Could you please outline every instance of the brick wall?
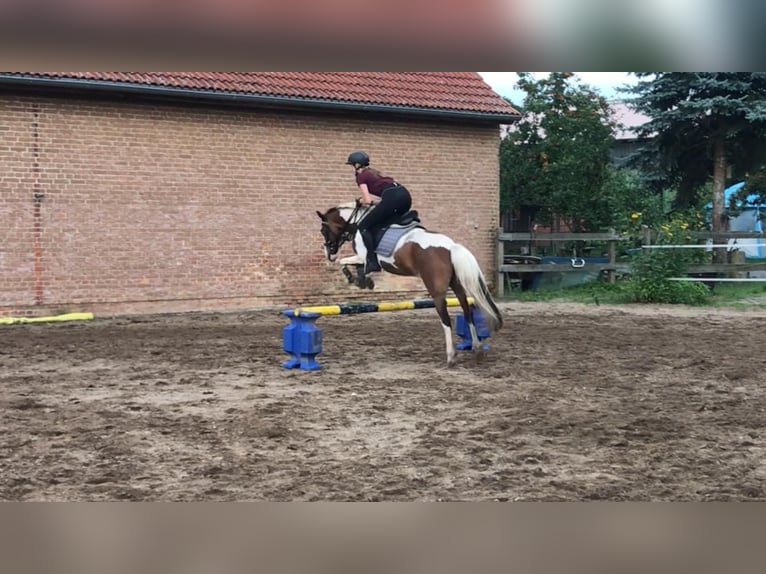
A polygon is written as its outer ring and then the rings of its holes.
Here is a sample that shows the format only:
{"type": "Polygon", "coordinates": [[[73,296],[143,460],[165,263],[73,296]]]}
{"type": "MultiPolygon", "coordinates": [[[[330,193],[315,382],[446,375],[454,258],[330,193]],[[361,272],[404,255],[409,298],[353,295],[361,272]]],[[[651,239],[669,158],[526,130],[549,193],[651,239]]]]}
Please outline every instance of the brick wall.
{"type": "Polygon", "coordinates": [[[390,299],[425,294],[419,280],[380,274],[374,295],[347,285],[337,266],[324,260],[316,212],[354,198],[353,171],[343,163],[350,150],[366,149],[373,158],[373,164],[408,185],[426,227],[444,232],[474,251],[490,281],[494,258],[493,236],[497,226],[498,132],[494,127],[361,119],[350,117],[49,98],[0,96],[0,315],[41,314],[85,310],[106,314],[255,308],[375,297],[390,299]]]}

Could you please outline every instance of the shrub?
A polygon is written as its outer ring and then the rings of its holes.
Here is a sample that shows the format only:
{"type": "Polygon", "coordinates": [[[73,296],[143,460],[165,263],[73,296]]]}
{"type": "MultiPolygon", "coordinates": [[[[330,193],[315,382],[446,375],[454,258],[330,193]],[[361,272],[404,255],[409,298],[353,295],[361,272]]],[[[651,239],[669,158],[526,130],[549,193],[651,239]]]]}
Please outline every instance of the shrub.
{"type": "Polygon", "coordinates": [[[647,303],[674,304],[701,305],[707,302],[710,296],[710,291],[705,285],[699,282],[692,282],[672,281],[665,277],[639,276],[634,275],[630,282],[630,297],[634,302],[647,303]]]}
{"type": "MultiPolygon", "coordinates": [[[[686,276],[690,264],[703,262],[708,256],[703,249],[653,249],[637,254],[631,264],[630,296],[634,302],[699,305],[703,304],[709,299],[710,293],[706,286],[698,282],[672,281],[668,278],[686,276]]],[[[676,215],[667,223],[661,226],[657,236],[656,245],[685,244],[690,243],[691,237],[688,232],[691,227],[698,227],[700,220],[696,214],[686,216],[676,215]],[[690,226],[689,219],[695,223],[690,226]]]]}

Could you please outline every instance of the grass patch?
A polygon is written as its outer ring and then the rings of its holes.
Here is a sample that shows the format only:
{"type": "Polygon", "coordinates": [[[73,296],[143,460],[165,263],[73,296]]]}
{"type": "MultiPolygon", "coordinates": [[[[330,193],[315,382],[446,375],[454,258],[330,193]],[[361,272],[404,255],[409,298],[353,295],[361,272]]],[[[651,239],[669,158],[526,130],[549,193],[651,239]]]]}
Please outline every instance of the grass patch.
{"type": "Polygon", "coordinates": [[[708,304],[712,306],[758,307],[766,307],[766,282],[762,283],[720,283],[716,284],[712,291],[712,295],[708,304]]]}
{"type": "MultiPolygon", "coordinates": [[[[641,304],[632,302],[632,287],[629,280],[623,280],[613,284],[597,281],[582,285],[563,288],[550,288],[531,291],[513,290],[504,297],[502,301],[547,302],[570,302],[586,304],[641,304]]],[[[710,297],[701,305],[713,307],[766,307],[766,283],[716,283],[710,293],[710,297]]]]}
{"type": "Polygon", "coordinates": [[[532,302],[551,301],[603,304],[621,304],[629,302],[630,296],[628,282],[619,282],[612,284],[598,281],[586,284],[562,288],[549,288],[525,291],[517,290],[512,291],[502,300],[513,301],[527,301],[532,302]]]}

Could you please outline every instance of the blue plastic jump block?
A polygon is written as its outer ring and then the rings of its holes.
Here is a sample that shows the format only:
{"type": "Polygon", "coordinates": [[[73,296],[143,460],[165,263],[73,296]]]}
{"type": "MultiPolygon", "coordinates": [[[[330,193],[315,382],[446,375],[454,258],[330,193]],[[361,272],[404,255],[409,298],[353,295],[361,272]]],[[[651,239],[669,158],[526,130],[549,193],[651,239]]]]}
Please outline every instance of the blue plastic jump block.
{"type": "Polygon", "coordinates": [[[316,320],[323,315],[313,312],[301,312],[299,316],[295,316],[294,310],[283,311],[284,315],[290,319],[290,324],[283,328],[283,350],[290,355],[290,359],[283,362],[282,367],[289,369],[297,368],[310,371],[319,370],[321,367],[315,358],[322,350],[322,333],[320,328],[316,326],[316,320]]]}
{"type": "MultiPolygon", "coordinates": [[[[463,314],[459,314],[456,318],[456,330],[459,340],[456,345],[456,349],[461,350],[472,350],[473,345],[471,336],[470,327],[463,314]]],[[[471,308],[471,317],[476,328],[479,341],[483,341],[490,337],[490,331],[487,326],[486,318],[478,309],[473,306],[471,308]]],[[[489,351],[489,344],[482,344],[482,351],[489,351]]]]}

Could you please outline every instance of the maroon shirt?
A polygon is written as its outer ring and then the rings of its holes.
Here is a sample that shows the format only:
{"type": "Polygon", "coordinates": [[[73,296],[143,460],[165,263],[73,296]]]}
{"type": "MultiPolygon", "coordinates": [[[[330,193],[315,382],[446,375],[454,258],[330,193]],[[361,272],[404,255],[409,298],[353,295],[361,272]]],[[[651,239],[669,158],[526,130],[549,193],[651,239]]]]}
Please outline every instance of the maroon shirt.
{"type": "Polygon", "coordinates": [[[356,173],[356,181],[358,185],[366,184],[370,194],[381,197],[382,191],[391,186],[396,182],[393,178],[381,175],[377,175],[368,169],[363,169],[356,173]]]}

